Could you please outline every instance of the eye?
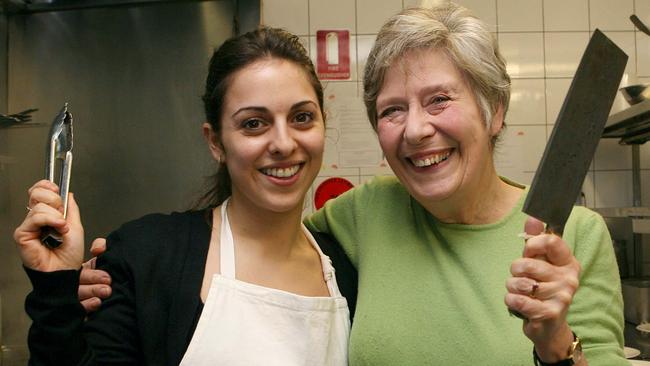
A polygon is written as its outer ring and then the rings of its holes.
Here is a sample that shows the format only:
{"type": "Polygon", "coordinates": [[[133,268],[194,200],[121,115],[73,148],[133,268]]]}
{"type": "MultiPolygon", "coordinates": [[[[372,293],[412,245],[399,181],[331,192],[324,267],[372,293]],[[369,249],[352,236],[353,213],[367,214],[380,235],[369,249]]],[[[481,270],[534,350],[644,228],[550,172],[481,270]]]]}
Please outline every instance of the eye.
{"type": "Polygon", "coordinates": [[[434,96],[431,100],[431,103],[438,104],[445,103],[451,99],[447,96],[443,95],[436,95],[438,96],[434,96]]]}
{"type": "Polygon", "coordinates": [[[264,124],[262,120],[255,118],[251,118],[246,120],[241,123],[241,127],[246,130],[250,130],[253,131],[258,130],[263,127],[264,124]]]}
{"type": "Polygon", "coordinates": [[[451,99],[449,96],[443,95],[436,95],[431,98],[427,107],[426,106],[428,112],[432,114],[436,114],[439,113],[447,107],[448,103],[451,99]]]}
{"type": "Polygon", "coordinates": [[[391,106],[383,110],[379,115],[380,118],[386,118],[386,117],[390,118],[390,117],[395,115],[399,110],[400,112],[400,108],[395,106],[391,106]]]}
{"type": "Polygon", "coordinates": [[[299,124],[306,124],[312,122],[314,119],[314,114],[310,112],[298,112],[294,117],[294,121],[299,124]]]}

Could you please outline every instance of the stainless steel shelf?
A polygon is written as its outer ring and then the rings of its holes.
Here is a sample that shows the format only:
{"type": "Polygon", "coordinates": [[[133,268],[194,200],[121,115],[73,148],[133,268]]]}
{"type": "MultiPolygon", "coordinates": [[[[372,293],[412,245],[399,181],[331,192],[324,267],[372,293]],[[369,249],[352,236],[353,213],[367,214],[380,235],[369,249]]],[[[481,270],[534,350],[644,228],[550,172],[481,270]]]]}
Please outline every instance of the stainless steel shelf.
{"type": "Polygon", "coordinates": [[[17,129],[32,128],[36,128],[47,127],[47,124],[43,123],[32,122],[28,122],[26,123],[10,125],[0,125],[0,130],[7,129],[17,129]]]}
{"type": "Polygon", "coordinates": [[[604,217],[645,217],[650,218],[650,207],[608,207],[604,208],[600,208],[594,209],[598,212],[604,217]]]}
{"type": "Polygon", "coordinates": [[[650,100],[645,100],[637,104],[633,105],[626,109],[610,116],[607,121],[602,137],[605,138],[620,138],[620,144],[642,144],[650,140],[650,100]]]}
{"type": "MultiPolygon", "coordinates": [[[[614,240],[620,239],[624,237],[624,233],[627,232],[631,235],[636,234],[650,234],[650,218],[614,217],[600,214],[604,217],[611,235],[614,240]]],[[[629,239],[633,242],[635,240],[629,239]]]]}
{"type": "Polygon", "coordinates": [[[632,233],[639,234],[650,234],[650,207],[617,207],[613,208],[601,208],[595,209],[599,214],[605,218],[613,218],[626,219],[630,228],[632,233]]]}

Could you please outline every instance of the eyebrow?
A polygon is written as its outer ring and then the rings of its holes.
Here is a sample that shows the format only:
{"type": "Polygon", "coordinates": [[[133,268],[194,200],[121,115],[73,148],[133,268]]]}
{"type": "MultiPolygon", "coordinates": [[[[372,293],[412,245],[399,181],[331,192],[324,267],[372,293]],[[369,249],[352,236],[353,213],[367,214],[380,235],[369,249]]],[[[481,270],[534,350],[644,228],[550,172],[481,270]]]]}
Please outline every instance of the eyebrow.
{"type": "MultiPolygon", "coordinates": [[[[426,95],[434,93],[443,91],[453,93],[458,93],[458,86],[453,82],[443,82],[440,83],[424,87],[420,91],[419,95],[426,95]]],[[[391,96],[385,99],[377,98],[376,106],[379,107],[380,106],[391,105],[399,103],[403,100],[403,95],[399,94],[401,95],[391,96]]]]}
{"type": "MultiPolygon", "coordinates": [[[[247,111],[257,112],[261,113],[265,113],[269,111],[268,108],[260,106],[246,106],[248,107],[243,107],[239,109],[234,113],[233,112],[232,117],[234,117],[238,114],[247,111]]],[[[317,107],[318,105],[314,101],[310,100],[306,100],[295,103],[291,106],[290,110],[294,110],[308,104],[311,104],[317,107]]]]}
{"type": "Polygon", "coordinates": [[[445,82],[443,83],[442,83],[423,88],[423,90],[424,94],[428,94],[430,93],[442,91],[458,93],[458,87],[456,82],[445,82]]]}

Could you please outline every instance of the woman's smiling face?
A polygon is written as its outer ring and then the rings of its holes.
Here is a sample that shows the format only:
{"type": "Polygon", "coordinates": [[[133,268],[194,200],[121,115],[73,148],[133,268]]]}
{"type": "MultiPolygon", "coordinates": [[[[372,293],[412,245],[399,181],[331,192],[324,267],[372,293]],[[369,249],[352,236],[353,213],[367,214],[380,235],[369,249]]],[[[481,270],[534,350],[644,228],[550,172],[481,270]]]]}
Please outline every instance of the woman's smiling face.
{"type": "Polygon", "coordinates": [[[493,174],[492,151],[489,139],[500,131],[502,124],[502,113],[496,113],[488,130],[484,122],[475,97],[461,73],[444,52],[436,49],[412,50],[393,63],[386,73],[377,100],[378,126],[377,126],[379,141],[387,160],[395,174],[410,193],[422,204],[461,198],[466,189],[476,189],[482,180],[493,174]]]}
{"type": "Polygon", "coordinates": [[[233,198],[272,212],[282,212],[294,209],[302,210],[303,199],[321,167],[324,144],[324,119],[315,91],[301,67],[289,61],[275,58],[267,58],[253,63],[233,74],[225,96],[220,135],[216,138],[221,145],[215,144],[213,150],[214,156],[225,160],[231,178],[233,198]]]}

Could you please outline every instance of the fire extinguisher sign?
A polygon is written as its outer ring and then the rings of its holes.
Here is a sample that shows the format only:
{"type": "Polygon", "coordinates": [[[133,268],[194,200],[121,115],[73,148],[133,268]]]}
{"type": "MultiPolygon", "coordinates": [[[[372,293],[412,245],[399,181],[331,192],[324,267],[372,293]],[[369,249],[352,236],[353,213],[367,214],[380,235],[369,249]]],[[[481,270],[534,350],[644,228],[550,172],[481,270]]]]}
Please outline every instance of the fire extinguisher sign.
{"type": "Polygon", "coordinates": [[[319,30],[316,37],[317,43],[317,71],[318,77],[322,80],[341,80],[350,78],[350,49],[349,40],[350,38],[348,30],[319,30]]]}

